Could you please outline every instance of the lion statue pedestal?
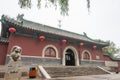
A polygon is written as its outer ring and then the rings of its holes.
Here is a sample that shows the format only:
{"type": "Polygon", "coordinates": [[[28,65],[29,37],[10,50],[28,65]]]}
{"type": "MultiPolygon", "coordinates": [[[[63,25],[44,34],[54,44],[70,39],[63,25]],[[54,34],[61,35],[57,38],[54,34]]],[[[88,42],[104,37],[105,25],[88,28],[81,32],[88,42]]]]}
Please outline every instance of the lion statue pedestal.
{"type": "Polygon", "coordinates": [[[5,80],[20,80],[21,74],[21,72],[19,70],[20,66],[22,66],[21,61],[21,56],[22,48],[18,46],[13,46],[13,48],[11,50],[10,57],[9,55],[10,60],[8,64],[7,65],[8,70],[7,71],[5,74],[5,80]]]}

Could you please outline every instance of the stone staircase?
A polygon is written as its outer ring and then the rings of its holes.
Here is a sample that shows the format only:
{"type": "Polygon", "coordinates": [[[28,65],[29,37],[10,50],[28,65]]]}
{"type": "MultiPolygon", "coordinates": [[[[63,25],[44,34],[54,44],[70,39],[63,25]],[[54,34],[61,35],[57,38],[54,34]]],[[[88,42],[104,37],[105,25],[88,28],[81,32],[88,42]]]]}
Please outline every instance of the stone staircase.
{"type": "MultiPolygon", "coordinates": [[[[45,67],[44,65],[44,68],[48,74],[49,74],[51,78],[62,77],[77,76],[93,75],[105,74],[109,74],[96,66],[58,66],[60,67],[56,66],[53,67],[51,66],[46,67],[48,66],[45,67]]],[[[21,68],[22,76],[28,76],[29,66],[24,66],[21,68]]],[[[4,78],[5,73],[6,69],[6,67],[4,66],[0,66],[0,78],[4,78]]]]}
{"type": "Polygon", "coordinates": [[[46,71],[52,78],[59,77],[63,77],[76,76],[80,76],[93,75],[105,74],[109,74],[108,73],[104,71],[99,68],[94,66],[95,67],[91,66],[92,67],[88,66],[61,66],[59,67],[44,67],[46,71]]]}

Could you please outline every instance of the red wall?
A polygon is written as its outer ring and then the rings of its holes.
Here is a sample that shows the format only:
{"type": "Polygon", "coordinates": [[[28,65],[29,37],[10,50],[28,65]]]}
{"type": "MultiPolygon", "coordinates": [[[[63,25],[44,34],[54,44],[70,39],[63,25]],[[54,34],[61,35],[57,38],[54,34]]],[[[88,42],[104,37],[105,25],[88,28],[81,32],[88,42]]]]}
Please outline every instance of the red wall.
{"type": "Polygon", "coordinates": [[[59,50],[60,44],[54,42],[46,41],[47,40],[43,41],[38,40],[40,39],[34,38],[23,36],[19,36],[12,34],[12,37],[11,35],[9,41],[10,41],[8,49],[8,53],[10,53],[11,48],[15,45],[17,45],[21,47],[22,49],[22,55],[37,56],[42,56],[42,51],[45,46],[49,44],[52,44],[57,47],[58,51],[59,52],[60,52],[60,48],[59,50]]]}
{"type": "Polygon", "coordinates": [[[81,55],[83,54],[81,53],[85,50],[88,50],[90,53],[93,61],[94,60],[99,60],[97,59],[96,59],[96,55],[99,55],[100,57],[99,61],[100,60],[104,60],[104,56],[101,50],[99,49],[94,49],[91,47],[81,47],[80,50],[81,55]]]}
{"type": "Polygon", "coordinates": [[[119,71],[120,69],[120,61],[116,61],[118,62],[119,71]]]}
{"type": "Polygon", "coordinates": [[[104,56],[104,60],[107,61],[111,61],[110,57],[108,56],[104,56]]]}
{"type": "Polygon", "coordinates": [[[0,43],[0,65],[4,65],[5,63],[5,61],[7,53],[7,49],[8,45],[0,43]]]}
{"type": "MultiPolygon", "coordinates": [[[[64,48],[68,45],[61,45],[61,43],[49,41],[45,40],[46,41],[40,41],[38,37],[38,39],[36,38],[28,37],[24,36],[20,36],[12,34],[9,39],[10,42],[8,48],[8,53],[10,53],[11,48],[15,45],[17,45],[21,47],[22,47],[22,55],[37,56],[42,56],[42,51],[45,46],[48,45],[52,44],[53,45],[58,49],[58,55],[60,58],[60,48],[61,46],[64,51],[64,48]]],[[[94,60],[96,60],[96,54],[99,54],[100,55],[100,59],[98,60],[104,60],[104,57],[102,52],[100,52],[102,51],[98,49],[94,49],[90,47],[91,48],[85,47],[79,48],[78,46],[74,46],[77,50],[78,51],[79,49],[80,53],[80,56],[83,50],[87,50],[91,53],[93,61],[94,60]]]]}

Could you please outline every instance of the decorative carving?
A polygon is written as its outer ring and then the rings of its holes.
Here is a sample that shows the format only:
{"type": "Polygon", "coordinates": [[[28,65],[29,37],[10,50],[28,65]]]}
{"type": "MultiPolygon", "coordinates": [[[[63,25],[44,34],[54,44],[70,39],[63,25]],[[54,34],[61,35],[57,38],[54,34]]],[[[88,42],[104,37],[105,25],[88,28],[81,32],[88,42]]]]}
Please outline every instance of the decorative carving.
{"type": "Polygon", "coordinates": [[[86,38],[87,36],[86,32],[83,32],[83,34],[86,38]]]}
{"type": "Polygon", "coordinates": [[[18,14],[17,19],[17,21],[22,23],[23,21],[22,22],[24,14],[20,14],[22,15],[18,14]]]}

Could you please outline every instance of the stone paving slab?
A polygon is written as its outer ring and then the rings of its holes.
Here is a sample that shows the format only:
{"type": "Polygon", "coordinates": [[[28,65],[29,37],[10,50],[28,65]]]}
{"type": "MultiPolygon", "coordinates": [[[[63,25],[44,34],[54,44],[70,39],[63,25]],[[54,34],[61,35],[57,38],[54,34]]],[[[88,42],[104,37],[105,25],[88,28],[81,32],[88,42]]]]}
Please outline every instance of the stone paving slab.
{"type": "Polygon", "coordinates": [[[107,74],[103,75],[96,75],[82,76],[70,77],[66,77],[54,79],[50,79],[53,80],[120,80],[120,74],[107,74]]]}
{"type": "MultiPolygon", "coordinates": [[[[104,75],[93,75],[85,76],[81,76],[67,77],[63,77],[57,78],[47,79],[39,78],[29,79],[29,77],[23,77],[19,80],[120,80],[120,74],[106,74],[104,75]]],[[[0,78],[0,80],[5,80],[2,78],[0,78]]]]}

